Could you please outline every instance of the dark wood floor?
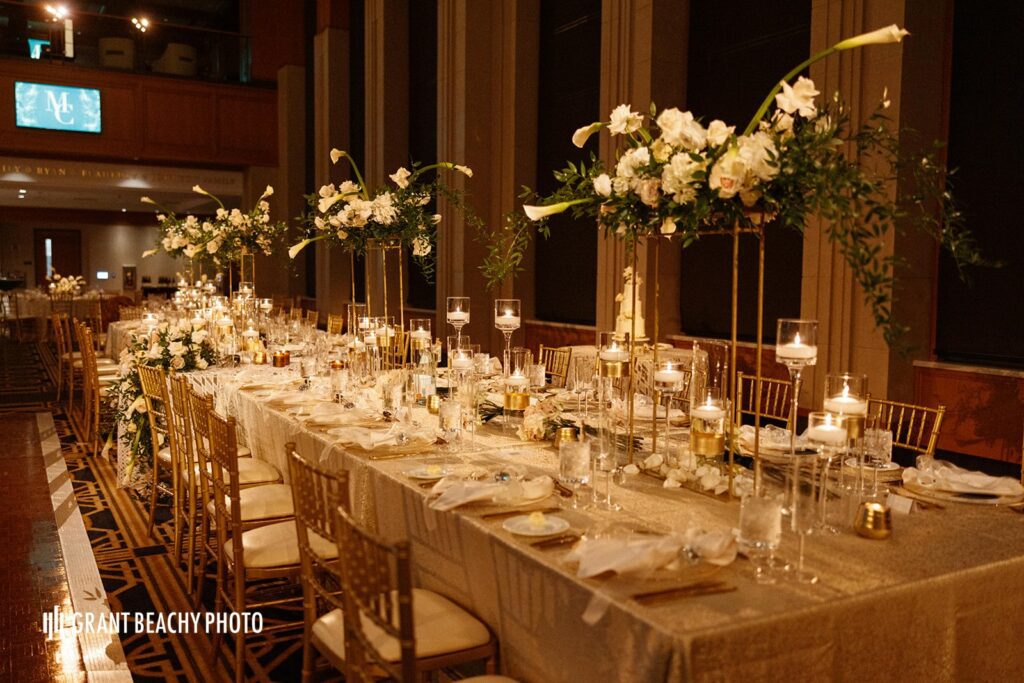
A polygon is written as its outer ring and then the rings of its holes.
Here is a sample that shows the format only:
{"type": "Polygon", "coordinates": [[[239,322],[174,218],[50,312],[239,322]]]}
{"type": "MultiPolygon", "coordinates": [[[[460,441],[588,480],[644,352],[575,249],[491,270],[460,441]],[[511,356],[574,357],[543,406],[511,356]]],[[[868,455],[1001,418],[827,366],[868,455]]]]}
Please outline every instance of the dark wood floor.
{"type": "Polygon", "coordinates": [[[42,628],[42,611],[56,606],[63,610],[71,610],[71,599],[35,416],[31,413],[9,413],[0,415],[0,550],[4,559],[0,562],[0,680],[33,681],[65,680],[65,676],[84,671],[77,639],[71,636],[63,640],[47,640],[42,628]]]}

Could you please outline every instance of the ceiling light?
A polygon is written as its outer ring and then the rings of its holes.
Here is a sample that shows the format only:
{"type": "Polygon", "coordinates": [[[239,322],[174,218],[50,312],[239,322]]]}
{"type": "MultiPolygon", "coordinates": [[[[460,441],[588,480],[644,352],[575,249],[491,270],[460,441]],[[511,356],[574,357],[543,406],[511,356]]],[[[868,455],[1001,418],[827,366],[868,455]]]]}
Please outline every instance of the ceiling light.
{"type": "Polygon", "coordinates": [[[60,19],[64,19],[69,16],[69,12],[66,6],[62,5],[55,6],[47,5],[45,7],[46,12],[50,14],[55,20],[60,19]]]}
{"type": "Polygon", "coordinates": [[[131,21],[134,27],[141,32],[146,32],[150,25],[149,19],[144,17],[141,18],[133,17],[131,21]]]}
{"type": "Polygon", "coordinates": [[[27,190],[22,188],[17,191],[21,194],[23,194],[27,193],[27,190]]]}

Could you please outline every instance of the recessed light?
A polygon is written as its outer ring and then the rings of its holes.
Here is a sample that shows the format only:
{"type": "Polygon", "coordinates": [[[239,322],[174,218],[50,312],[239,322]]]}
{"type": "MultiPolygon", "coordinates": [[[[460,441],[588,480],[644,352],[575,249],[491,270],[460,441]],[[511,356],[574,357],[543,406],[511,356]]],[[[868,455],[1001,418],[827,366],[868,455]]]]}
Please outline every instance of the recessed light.
{"type": "Polygon", "coordinates": [[[25,197],[25,195],[20,195],[19,194],[18,199],[24,199],[25,197]]]}
{"type": "Polygon", "coordinates": [[[28,191],[25,189],[20,189],[17,191],[21,194],[24,194],[28,191]]]}
{"type": "Polygon", "coordinates": [[[122,208],[122,213],[126,213],[127,212],[127,208],[122,208]]]}

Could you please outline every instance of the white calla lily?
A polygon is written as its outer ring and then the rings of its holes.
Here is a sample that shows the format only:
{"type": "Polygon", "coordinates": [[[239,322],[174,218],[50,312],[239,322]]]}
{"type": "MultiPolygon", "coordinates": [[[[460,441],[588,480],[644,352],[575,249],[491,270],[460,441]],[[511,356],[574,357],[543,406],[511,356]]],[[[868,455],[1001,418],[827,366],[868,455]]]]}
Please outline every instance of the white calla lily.
{"type": "Polygon", "coordinates": [[[587,202],[589,199],[580,199],[543,206],[524,205],[523,209],[529,219],[535,221],[554,215],[562,213],[574,205],[587,202]]]}
{"type": "Polygon", "coordinates": [[[572,141],[575,146],[579,148],[583,148],[589,138],[607,124],[603,122],[594,122],[592,124],[578,128],[574,133],[572,137],[572,141]]]}
{"type": "Polygon", "coordinates": [[[898,43],[902,41],[903,37],[911,34],[905,29],[901,28],[895,24],[894,24],[844,40],[838,43],[834,46],[836,50],[843,50],[850,49],[872,44],[883,44],[898,43]]]}

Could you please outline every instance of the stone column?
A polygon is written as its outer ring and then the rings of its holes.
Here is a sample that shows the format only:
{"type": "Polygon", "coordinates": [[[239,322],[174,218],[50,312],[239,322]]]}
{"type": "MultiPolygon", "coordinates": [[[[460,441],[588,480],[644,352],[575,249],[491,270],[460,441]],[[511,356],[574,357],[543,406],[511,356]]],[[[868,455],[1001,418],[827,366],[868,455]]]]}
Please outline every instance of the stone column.
{"type": "MultiPolygon", "coordinates": [[[[801,316],[819,320],[819,354],[817,367],[805,377],[803,403],[808,406],[820,405],[826,373],[848,371],[868,374],[870,394],[877,396],[911,396],[913,387],[909,385],[910,361],[890,351],[875,323],[861,291],[836,246],[829,242],[820,221],[810,220],[807,225],[803,261],[801,316]]],[[[812,66],[810,75],[825,98],[838,91],[847,104],[852,126],[859,126],[872,112],[887,88],[892,105],[887,113],[895,127],[903,125],[903,102],[913,103],[914,97],[900,97],[921,87],[913,82],[904,87],[903,70],[912,36],[902,45],[883,45],[842,52],[812,66]]],[[[848,37],[892,23],[904,26],[906,3],[871,0],[819,0],[812,4],[811,54],[848,37]]],[[[921,237],[888,235],[880,256],[910,257],[917,276],[905,280],[901,271],[895,294],[904,303],[896,305],[896,313],[919,312],[907,318],[915,327],[913,342],[930,333],[929,314],[919,314],[932,308],[920,302],[932,300],[928,276],[933,277],[934,247],[919,254],[921,237]],[[904,296],[920,296],[927,289],[926,298],[908,302],[904,296]]],[[[920,50],[925,50],[929,41],[922,39],[920,50]]]]}
{"type": "MultiPolygon", "coordinates": [[[[314,39],[314,126],[315,138],[313,154],[315,179],[314,188],[352,178],[349,164],[343,160],[336,165],[331,163],[329,153],[332,148],[350,151],[361,164],[362,150],[350,150],[349,137],[350,48],[351,44],[347,3],[327,3],[319,8],[318,25],[319,30],[314,39]]],[[[323,319],[328,314],[344,314],[346,303],[351,301],[351,260],[349,254],[337,246],[324,241],[315,243],[317,308],[323,319]]]]}
{"type": "MultiPolygon", "coordinates": [[[[275,192],[271,203],[274,220],[288,220],[290,227],[280,254],[269,258],[257,258],[258,285],[260,292],[271,291],[278,294],[305,295],[306,268],[304,259],[300,258],[289,264],[286,251],[288,247],[301,239],[301,234],[292,219],[304,211],[305,206],[303,196],[307,190],[306,165],[306,101],[305,68],[300,66],[283,66],[278,71],[278,177],[274,184],[275,192]],[[274,289],[268,290],[262,286],[265,277],[270,277],[273,272],[277,272],[274,289]]],[[[252,199],[259,197],[259,192],[252,199]]]]}
{"type": "MultiPolygon", "coordinates": [[[[365,0],[365,119],[366,159],[358,159],[366,182],[371,191],[387,182],[387,176],[401,166],[408,166],[408,0],[365,0]]],[[[367,254],[368,294],[373,315],[384,315],[384,273],[380,251],[367,254]]],[[[388,252],[387,314],[398,319],[400,302],[399,293],[398,264],[401,256],[396,252],[388,252]]]]}
{"type": "MultiPolygon", "coordinates": [[[[499,227],[505,213],[517,207],[519,186],[533,183],[535,172],[539,0],[501,0],[492,4],[468,0],[438,0],[438,159],[469,165],[475,173],[472,179],[457,173],[444,174],[452,186],[470,191],[473,208],[489,226],[499,227]]],[[[503,338],[493,327],[493,299],[516,297],[532,302],[532,283],[523,278],[504,283],[498,292],[486,292],[484,279],[478,268],[486,249],[475,240],[474,230],[447,202],[439,201],[439,211],[443,216],[438,239],[437,328],[443,337],[445,301],[449,295],[469,295],[472,301],[471,337],[495,354],[503,348],[503,338]]],[[[515,334],[513,343],[523,344],[522,330],[515,334]]]]}
{"type": "MultiPolygon", "coordinates": [[[[614,107],[625,102],[646,115],[653,100],[660,109],[684,105],[686,73],[685,43],[688,29],[688,2],[674,2],[670,0],[604,0],[602,4],[601,71],[600,114],[604,120],[614,107]]],[[[598,331],[613,330],[617,311],[615,296],[622,291],[622,270],[631,263],[621,240],[601,236],[598,245],[597,326],[598,331]]],[[[675,333],[680,329],[679,298],[680,261],[677,241],[665,242],[660,247],[660,336],[675,333]]],[[[653,334],[654,265],[653,246],[641,245],[638,251],[638,269],[647,284],[643,301],[648,337],[653,334]]],[[[607,165],[615,160],[615,140],[603,129],[600,134],[600,155],[607,165]]]]}

